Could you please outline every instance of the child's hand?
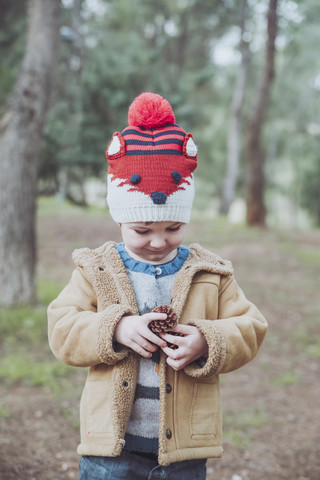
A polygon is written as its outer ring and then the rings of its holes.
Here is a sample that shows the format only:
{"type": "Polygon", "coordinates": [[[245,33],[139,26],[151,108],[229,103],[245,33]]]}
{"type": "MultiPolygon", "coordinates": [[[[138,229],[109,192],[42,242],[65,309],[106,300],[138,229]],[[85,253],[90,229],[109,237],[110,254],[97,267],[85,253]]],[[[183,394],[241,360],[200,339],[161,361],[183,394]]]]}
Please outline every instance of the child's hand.
{"type": "Polygon", "coordinates": [[[145,358],[150,358],[153,352],[157,351],[158,347],[163,348],[166,346],[166,342],[155,334],[149,329],[148,324],[153,320],[162,320],[166,319],[167,315],[162,313],[154,313],[150,312],[141,316],[136,315],[134,316],[123,316],[115,328],[114,336],[114,340],[119,343],[127,346],[145,358]]]}
{"type": "Polygon", "coordinates": [[[169,347],[162,348],[167,355],[167,364],[176,370],[182,370],[185,366],[203,356],[208,356],[208,345],[203,335],[196,326],[178,324],[173,331],[183,334],[183,337],[166,334],[161,334],[161,338],[177,346],[179,348],[173,349],[169,347]]]}

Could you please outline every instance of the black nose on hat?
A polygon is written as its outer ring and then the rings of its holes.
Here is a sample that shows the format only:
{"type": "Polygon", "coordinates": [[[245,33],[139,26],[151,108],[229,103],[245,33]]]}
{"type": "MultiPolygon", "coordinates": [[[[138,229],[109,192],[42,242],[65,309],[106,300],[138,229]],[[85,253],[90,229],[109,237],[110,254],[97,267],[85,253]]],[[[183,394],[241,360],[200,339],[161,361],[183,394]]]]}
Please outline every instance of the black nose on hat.
{"type": "Polygon", "coordinates": [[[151,195],[152,200],[154,204],[165,204],[167,197],[167,196],[165,193],[161,192],[153,192],[151,195]]]}

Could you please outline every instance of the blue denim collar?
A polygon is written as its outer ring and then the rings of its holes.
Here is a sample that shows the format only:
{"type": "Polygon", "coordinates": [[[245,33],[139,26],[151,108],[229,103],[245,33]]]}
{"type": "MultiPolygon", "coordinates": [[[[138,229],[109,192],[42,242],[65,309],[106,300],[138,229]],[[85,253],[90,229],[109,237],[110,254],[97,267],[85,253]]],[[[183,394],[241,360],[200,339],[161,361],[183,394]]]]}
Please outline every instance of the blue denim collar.
{"type": "Polygon", "coordinates": [[[164,264],[154,265],[146,262],[142,262],[134,259],[130,257],[126,250],[123,242],[116,244],[116,248],[121,257],[124,264],[127,269],[131,271],[143,273],[161,278],[167,275],[171,275],[179,271],[185,261],[189,255],[189,249],[181,244],[178,248],[178,252],[176,256],[173,260],[169,262],[164,264]]]}

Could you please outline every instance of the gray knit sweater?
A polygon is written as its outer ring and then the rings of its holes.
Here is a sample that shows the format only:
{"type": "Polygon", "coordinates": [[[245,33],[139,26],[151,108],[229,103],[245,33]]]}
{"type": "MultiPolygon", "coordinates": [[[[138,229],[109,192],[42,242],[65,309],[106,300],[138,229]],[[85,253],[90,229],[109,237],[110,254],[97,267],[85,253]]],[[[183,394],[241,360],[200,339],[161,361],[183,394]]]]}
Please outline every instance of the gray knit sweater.
{"type": "MultiPolygon", "coordinates": [[[[159,349],[149,360],[141,356],[139,373],[134,402],[126,434],[126,448],[130,450],[158,453],[159,407],[159,376],[157,371],[160,355],[159,349]]],[[[142,315],[149,312],[158,305],[170,304],[172,287],[177,274],[189,254],[189,249],[183,246],[179,247],[177,256],[170,262],[162,265],[153,265],[138,261],[129,256],[125,249],[124,243],[117,244],[117,249],[125,265],[135,293],[139,314],[142,315]]]]}

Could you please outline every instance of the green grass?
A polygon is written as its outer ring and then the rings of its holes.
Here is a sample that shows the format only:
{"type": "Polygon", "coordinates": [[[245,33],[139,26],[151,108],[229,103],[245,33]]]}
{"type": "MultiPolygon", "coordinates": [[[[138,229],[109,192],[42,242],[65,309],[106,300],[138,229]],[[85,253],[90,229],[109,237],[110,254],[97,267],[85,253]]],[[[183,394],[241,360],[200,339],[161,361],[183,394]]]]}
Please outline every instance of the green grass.
{"type": "Polygon", "coordinates": [[[242,450],[247,448],[252,441],[255,431],[267,424],[268,420],[265,410],[262,406],[257,405],[241,411],[235,414],[225,413],[223,418],[224,420],[224,438],[228,441],[235,447],[242,450]]]}
{"type": "Polygon", "coordinates": [[[271,383],[275,386],[278,387],[287,387],[296,385],[300,383],[300,378],[298,374],[293,371],[290,371],[282,373],[273,379],[271,383]]]}
{"type": "Polygon", "coordinates": [[[10,417],[11,413],[7,407],[4,401],[0,401],[0,420],[6,418],[10,417]]]}
{"type": "Polygon", "coordinates": [[[62,200],[57,196],[53,197],[51,196],[49,197],[38,197],[37,202],[37,216],[42,217],[74,217],[81,216],[100,217],[104,217],[109,216],[108,209],[101,208],[92,206],[84,207],[77,206],[67,201],[62,200]]]}
{"type": "Polygon", "coordinates": [[[36,346],[40,345],[43,341],[45,337],[46,327],[46,308],[43,306],[39,306],[35,307],[23,307],[9,310],[1,309],[0,312],[0,336],[4,345],[12,348],[18,344],[36,346]]]}
{"type": "Polygon", "coordinates": [[[293,330],[292,335],[293,341],[300,347],[302,351],[306,356],[311,357],[320,358],[320,340],[316,330],[319,322],[318,313],[316,319],[312,317],[310,318],[306,317],[305,325],[293,330]]]}
{"type": "Polygon", "coordinates": [[[44,386],[49,387],[53,392],[58,392],[65,387],[65,383],[60,381],[73,372],[72,367],[62,364],[53,359],[53,361],[41,359],[36,360],[31,353],[21,352],[16,352],[18,354],[8,355],[1,361],[0,368],[0,377],[6,385],[13,385],[19,381],[32,386],[44,386]]]}
{"type": "Polygon", "coordinates": [[[293,242],[288,243],[288,239],[285,239],[280,248],[282,252],[291,256],[299,261],[302,265],[308,269],[311,267],[317,269],[320,267],[320,252],[318,248],[316,250],[314,247],[306,246],[301,243],[297,244],[293,242]]]}
{"type": "MultiPolygon", "coordinates": [[[[80,420],[79,416],[78,409],[73,408],[73,404],[69,402],[68,402],[66,406],[67,407],[62,410],[62,414],[65,419],[68,423],[75,431],[79,431],[80,429],[80,420]]],[[[79,399],[80,397],[80,391],[79,393],[79,399]]]]}
{"type": "Polygon", "coordinates": [[[320,340],[318,340],[318,342],[314,344],[307,346],[306,351],[306,355],[310,357],[318,358],[319,360],[320,356],[320,340]]]}
{"type": "Polygon", "coordinates": [[[8,309],[0,309],[0,337],[5,345],[13,347],[18,344],[34,346],[38,346],[47,341],[47,306],[52,299],[56,297],[62,288],[62,284],[55,284],[51,282],[47,282],[40,281],[38,289],[39,305],[8,309]]]}
{"type": "Polygon", "coordinates": [[[19,382],[34,386],[47,386],[53,391],[58,391],[65,384],[60,380],[70,375],[75,370],[70,367],[60,363],[56,360],[51,352],[48,344],[47,329],[47,304],[58,294],[61,289],[61,285],[48,282],[39,282],[39,298],[41,303],[33,307],[23,307],[12,309],[0,309],[0,343],[2,354],[0,362],[0,377],[3,383],[9,385],[19,382]]]}
{"type": "Polygon", "coordinates": [[[38,283],[38,295],[39,301],[42,305],[47,306],[61,291],[64,288],[65,284],[63,283],[59,283],[46,280],[39,280],[38,283]]]}
{"type": "Polygon", "coordinates": [[[256,228],[250,228],[245,224],[231,224],[225,216],[218,216],[212,219],[203,218],[198,214],[194,214],[188,227],[185,243],[194,242],[209,246],[213,249],[220,248],[230,243],[245,244],[252,241],[258,241],[261,237],[267,235],[266,231],[256,228]]]}

